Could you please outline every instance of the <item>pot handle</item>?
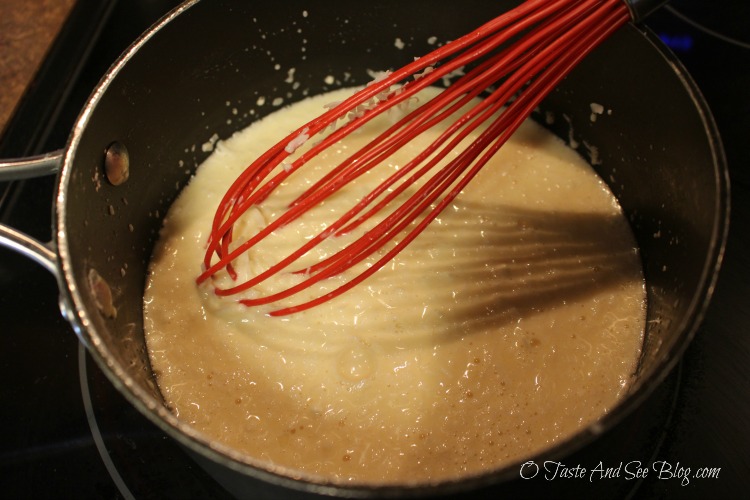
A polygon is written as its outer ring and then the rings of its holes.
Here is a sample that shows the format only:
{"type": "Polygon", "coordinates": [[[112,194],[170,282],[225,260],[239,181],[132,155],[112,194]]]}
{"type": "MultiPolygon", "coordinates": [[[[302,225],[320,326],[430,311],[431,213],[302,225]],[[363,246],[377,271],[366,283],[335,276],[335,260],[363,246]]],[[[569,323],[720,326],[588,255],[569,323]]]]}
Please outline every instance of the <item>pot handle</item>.
{"type": "Polygon", "coordinates": [[[4,160],[0,159],[0,181],[20,180],[30,178],[54,174],[58,171],[62,161],[63,150],[57,150],[45,154],[23,158],[4,160]]]}
{"type": "MultiPolygon", "coordinates": [[[[0,246],[4,246],[34,260],[54,275],[58,282],[60,277],[57,262],[57,255],[52,242],[43,243],[5,224],[0,223],[0,246]]],[[[62,162],[63,150],[58,150],[43,155],[9,160],[0,160],[0,181],[18,180],[52,174],[57,172],[62,162]]]]}

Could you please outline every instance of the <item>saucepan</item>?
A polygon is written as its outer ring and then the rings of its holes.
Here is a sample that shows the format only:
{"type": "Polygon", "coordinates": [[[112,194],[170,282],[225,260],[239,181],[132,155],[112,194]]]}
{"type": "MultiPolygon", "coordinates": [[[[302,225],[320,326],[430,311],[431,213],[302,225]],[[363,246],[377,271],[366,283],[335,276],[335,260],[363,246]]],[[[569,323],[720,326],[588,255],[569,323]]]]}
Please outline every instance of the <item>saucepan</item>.
{"type": "MultiPolygon", "coordinates": [[[[368,71],[399,67],[442,42],[456,38],[518,3],[500,0],[339,2],[334,0],[271,2],[247,2],[243,0],[192,0],[176,8],[138,39],[107,72],[80,113],[64,150],[40,157],[0,165],[3,179],[57,171],[52,242],[39,242],[7,226],[0,229],[1,242],[37,260],[58,278],[61,312],[114,386],[142,413],[212,469],[278,491],[356,496],[407,495],[502,487],[503,482],[519,476],[519,463],[475,477],[421,487],[352,486],[323,483],[252,460],[203,436],[169,412],[155,382],[144,341],[142,303],[148,262],[164,216],[173,200],[215,143],[283,105],[341,86],[364,84],[372,78],[368,71]]],[[[618,406],[600,420],[544,453],[544,457],[564,457],[593,443],[604,432],[614,428],[664,380],[699,327],[716,282],[728,227],[729,197],[728,172],[717,128],[697,87],[675,57],[645,28],[629,24],[588,57],[541,106],[536,117],[588,158],[621,203],[640,247],[648,297],[647,330],[634,385],[618,406]],[[591,103],[601,103],[614,112],[604,120],[591,120],[591,103]],[[546,124],[548,112],[562,118],[546,124]]]]}

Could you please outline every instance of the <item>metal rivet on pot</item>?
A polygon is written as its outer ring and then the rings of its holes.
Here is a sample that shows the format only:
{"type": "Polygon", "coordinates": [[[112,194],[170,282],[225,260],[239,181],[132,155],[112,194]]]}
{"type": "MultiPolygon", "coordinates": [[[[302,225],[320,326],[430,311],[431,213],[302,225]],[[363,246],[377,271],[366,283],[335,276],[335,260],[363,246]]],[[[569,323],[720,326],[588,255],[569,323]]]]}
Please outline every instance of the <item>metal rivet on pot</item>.
{"type": "Polygon", "coordinates": [[[89,270],[88,277],[88,284],[95,303],[100,312],[106,317],[114,319],[117,315],[117,312],[113,302],[113,297],[111,289],[107,282],[100,275],[94,268],[89,270]]]}
{"type": "Polygon", "coordinates": [[[114,141],[105,149],[104,167],[107,179],[112,185],[117,186],[128,180],[129,176],[129,154],[125,145],[118,141],[114,141]]]}

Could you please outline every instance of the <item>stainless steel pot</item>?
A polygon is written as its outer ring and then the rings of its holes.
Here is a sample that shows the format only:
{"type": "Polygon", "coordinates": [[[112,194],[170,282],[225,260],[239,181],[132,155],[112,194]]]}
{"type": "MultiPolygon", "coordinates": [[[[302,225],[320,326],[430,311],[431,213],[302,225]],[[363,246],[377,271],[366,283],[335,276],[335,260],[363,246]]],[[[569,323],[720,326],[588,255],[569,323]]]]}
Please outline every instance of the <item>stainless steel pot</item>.
{"type": "MultiPolygon", "coordinates": [[[[457,482],[420,487],[352,487],[323,484],[259,461],[251,461],[196,432],[168,411],[155,383],[146,350],[142,325],[142,301],[147,265],[164,214],[197,165],[210,153],[202,146],[216,137],[225,137],[275,109],[275,98],[287,103],[339,86],[361,84],[371,79],[366,70],[397,67],[432,48],[430,37],[450,41],[517,3],[513,1],[411,2],[382,1],[370,6],[331,0],[252,3],[239,0],[191,0],[172,12],[136,41],[103,78],[78,118],[65,149],[42,158],[0,164],[0,179],[35,175],[59,169],[52,242],[40,243],[9,227],[0,227],[0,242],[35,259],[54,274],[59,282],[61,311],[104,372],[133,405],[197,457],[215,473],[274,493],[281,489],[352,496],[407,495],[493,487],[519,475],[519,463],[457,482]],[[293,68],[295,87],[285,81],[293,68]],[[129,176],[123,177],[127,159],[129,176]]],[[[563,138],[574,137],[584,155],[590,155],[584,145],[596,146],[596,169],[614,191],[628,216],[641,250],[648,291],[648,326],[643,354],[632,390],[613,411],[572,438],[543,453],[544,458],[567,456],[614,427],[664,379],[696,332],[713,291],[728,229],[729,193],[727,168],[718,134],[706,104],[685,70],[651,32],[629,25],[596,51],[543,103],[539,117],[550,111],[560,118],[550,127],[563,138]],[[614,111],[607,119],[592,123],[590,104],[596,102],[614,111]]]]}

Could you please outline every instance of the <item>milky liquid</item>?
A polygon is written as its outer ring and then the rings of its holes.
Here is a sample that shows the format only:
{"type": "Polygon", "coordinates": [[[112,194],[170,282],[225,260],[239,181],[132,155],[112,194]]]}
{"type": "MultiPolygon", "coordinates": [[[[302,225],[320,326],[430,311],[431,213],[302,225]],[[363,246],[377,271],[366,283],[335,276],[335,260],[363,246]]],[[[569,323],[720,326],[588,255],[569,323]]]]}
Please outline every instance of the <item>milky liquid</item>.
{"type": "MultiPolygon", "coordinates": [[[[274,306],[250,308],[237,304],[236,297],[216,298],[210,286],[195,286],[214,210],[229,185],[249,163],[305,119],[321,114],[324,105],[351,94],[345,90],[309,99],[279,111],[219,144],[169,211],[151,263],[144,305],[147,345],[159,386],[173,413],[209,437],[246,454],[252,463],[263,463],[347,483],[423,483],[479,473],[524,458],[570,436],[607,413],[626,391],[640,352],[645,318],[645,291],[635,241],[615,199],[583,159],[541,127],[528,121],[445,212],[393,262],[341,297],[307,311],[278,319],[265,314],[274,306]]],[[[328,211],[372,187],[367,178],[298,225],[285,228],[236,263],[240,275],[251,275],[302,244],[305,235],[320,227],[328,211]]],[[[249,213],[237,228],[237,241],[274,217],[308,182],[313,173],[338,161],[390,121],[387,117],[294,175],[279,196],[249,213]]],[[[284,275],[245,295],[250,296],[287,286],[297,278],[284,275]]],[[[341,245],[334,238],[308,258],[314,260],[341,245]]],[[[393,169],[404,163],[404,158],[390,158],[393,169]]],[[[333,278],[322,285],[330,289],[339,282],[333,278]]],[[[314,287],[309,298],[322,292],[314,287]]]]}

